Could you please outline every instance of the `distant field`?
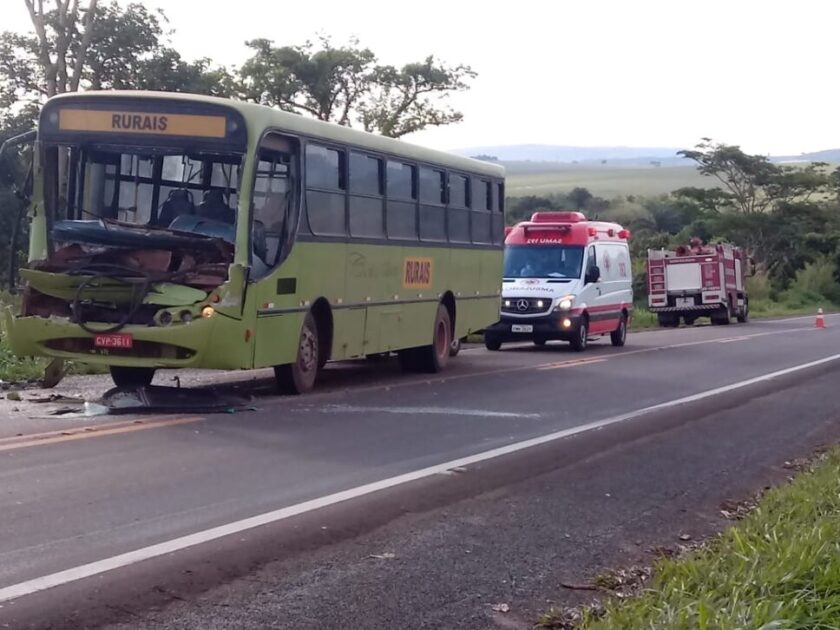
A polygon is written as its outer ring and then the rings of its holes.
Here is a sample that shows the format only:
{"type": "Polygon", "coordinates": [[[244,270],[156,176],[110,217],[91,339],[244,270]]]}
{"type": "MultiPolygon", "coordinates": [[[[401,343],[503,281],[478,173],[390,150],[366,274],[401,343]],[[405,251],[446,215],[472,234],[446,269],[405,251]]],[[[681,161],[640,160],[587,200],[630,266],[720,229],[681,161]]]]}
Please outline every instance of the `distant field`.
{"type": "MultiPolygon", "coordinates": [[[[629,165],[569,164],[545,162],[504,162],[507,172],[506,187],[509,196],[542,195],[567,192],[576,187],[585,187],[593,194],[608,200],[629,195],[650,196],[665,194],[682,187],[695,187],[708,188],[720,185],[715,178],[701,176],[694,166],[674,166],[664,165],[658,168],[649,166],[629,165]]],[[[829,163],[828,169],[836,168],[838,163],[829,163]]]]}
{"type": "Polygon", "coordinates": [[[532,172],[527,172],[523,163],[510,164],[506,184],[507,194],[511,196],[540,195],[567,192],[576,187],[584,187],[597,196],[610,199],[620,196],[632,195],[651,196],[668,193],[676,189],[687,186],[702,187],[714,187],[718,182],[712,178],[701,176],[693,166],[677,167],[617,167],[590,165],[583,166],[565,165],[548,166],[534,163],[532,172]]]}

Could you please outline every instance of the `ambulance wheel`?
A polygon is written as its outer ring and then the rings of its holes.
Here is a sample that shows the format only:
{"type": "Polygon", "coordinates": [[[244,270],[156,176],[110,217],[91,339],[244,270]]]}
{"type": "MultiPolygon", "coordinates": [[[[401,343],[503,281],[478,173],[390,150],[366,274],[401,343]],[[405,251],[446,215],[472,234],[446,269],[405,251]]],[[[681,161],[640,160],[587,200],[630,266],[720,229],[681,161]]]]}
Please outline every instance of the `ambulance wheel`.
{"type": "Polygon", "coordinates": [[[498,338],[490,336],[485,333],[485,346],[487,350],[492,351],[497,351],[501,349],[502,343],[498,338]]]}
{"type": "Polygon", "coordinates": [[[611,342],[614,347],[622,347],[626,344],[627,326],[627,317],[622,314],[618,328],[610,333],[611,342]]]}
{"type": "Polygon", "coordinates": [[[581,352],[586,349],[588,341],[588,321],[585,317],[582,318],[576,334],[570,341],[571,347],[575,352],[581,352]]]}
{"type": "Polygon", "coordinates": [[[110,366],[110,372],[112,380],[117,387],[129,387],[146,386],[150,385],[155,374],[155,368],[116,366],[110,366]]]}
{"type": "Polygon", "coordinates": [[[274,371],[278,387],[281,393],[297,395],[310,391],[314,386],[320,363],[320,346],[318,328],[313,315],[310,311],[305,317],[300,335],[296,361],[290,364],[275,366],[274,371]]]}
{"type": "Polygon", "coordinates": [[[452,339],[452,333],[451,322],[448,309],[441,303],[437,310],[432,337],[432,344],[411,349],[401,351],[399,355],[402,368],[406,371],[418,372],[435,373],[442,371],[449,362],[452,339]]]}
{"type": "Polygon", "coordinates": [[[547,339],[539,337],[533,339],[533,344],[536,346],[541,347],[546,345],[547,341],[547,339]]]}

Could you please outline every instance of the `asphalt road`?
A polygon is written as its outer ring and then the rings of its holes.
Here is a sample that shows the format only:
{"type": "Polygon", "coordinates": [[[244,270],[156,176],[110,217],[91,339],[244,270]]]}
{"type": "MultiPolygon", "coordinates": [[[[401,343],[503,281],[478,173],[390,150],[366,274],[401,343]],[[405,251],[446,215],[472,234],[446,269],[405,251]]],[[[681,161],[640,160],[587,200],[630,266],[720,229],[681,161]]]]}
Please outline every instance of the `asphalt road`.
{"type": "MultiPolygon", "coordinates": [[[[231,378],[226,386],[256,392],[258,411],[231,415],[53,421],[0,420],[0,623],[22,628],[69,618],[92,626],[170,600],[172,591],[198,593],[255,573],[266,561],[351,540],[408,512],[423,512],[550,473],[562,465],[554,448],[571,449],[566,460],[605,452],[629,436],[654,435],[688,415],[687,408],[755,417],[737,406],[775,396],[772,431],[760,437],[779,448],[756,452],[755,467],[776,464],[760,460],[826,420],[834,404],[831,371],[840,364],[840,318],[829,317],[827,330],[815,330],[810,318],[632,334],[623,350],[600,341],[583,354],[570,353],[565,344],[510,348],[494,354],[475,348],[463,352],[442,377],[401,376],[394,361],[331,365],[317,394],[298,398],[269,397],[265,380],[231,378]],[[807,418],[783,405],[815,380],[823,387],[807,396],[813,408],[807,418]],[[790,429],[798,421],[812,423],[806,432],[790,429]]],[[[734,429],[716,434],[722,452],[754,449],[753,438],[734,429]]],[[[654,469],[677,451],[691,452],[697,443],[685,435],[665,453],[645,455],[654,469]]],[[[389,607],[367,593],[367,610],[374,628],[397,622],[374,611],[389,607]]],[[[308,608],[305,617],[275,627],[306,627],[314,617],[308,608]]],[[[649,483],[636,491],[640,499],[659,495],[649,483]]],[[[187,627],[211,627],[207,619],[193,619],[187,627]]],[[[217,627],[248,627],[241,619],[217,627]]],[[[320,571],[342,571],[325,561],[320,571]]]]}

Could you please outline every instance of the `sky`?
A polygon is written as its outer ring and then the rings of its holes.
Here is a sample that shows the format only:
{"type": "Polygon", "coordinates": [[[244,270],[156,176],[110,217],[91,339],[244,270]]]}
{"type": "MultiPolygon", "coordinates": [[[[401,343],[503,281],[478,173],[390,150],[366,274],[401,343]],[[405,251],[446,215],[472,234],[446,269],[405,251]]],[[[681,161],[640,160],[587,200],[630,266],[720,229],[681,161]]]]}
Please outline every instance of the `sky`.
{"type": "MultiPolygon", "coordinates": [[[[247,58],[246,39],[271,38],[279,45],[302,43],[322,32],[340,43],[354,36],[377,54],[381,62],[397,65],[434,55],[451,64],[466,63],[479,73],[468,92],[451,97],[451,104],[464,113],[463,123],[416,133],[407,140],[440,149],[516,144],[553,144],[579,146],[691,147],[702,137],[739,145],[749,152],[780,155],[840,147],[840,125],[836,124],[840,90],[836,74],[840,2],[833,0],[596,0],[515,1],[427,0],[417,3],[371,0],[330,0],[295,2],[287,0],[140,0],[149,7],[163,7],[170,21],[174,46],[187,58],[209,57],[221,64],[235,67],[247,58]]],[[[30,28],[23,0],[0,0],[4,10],[1,29],[24,30],[30,28]]]]}

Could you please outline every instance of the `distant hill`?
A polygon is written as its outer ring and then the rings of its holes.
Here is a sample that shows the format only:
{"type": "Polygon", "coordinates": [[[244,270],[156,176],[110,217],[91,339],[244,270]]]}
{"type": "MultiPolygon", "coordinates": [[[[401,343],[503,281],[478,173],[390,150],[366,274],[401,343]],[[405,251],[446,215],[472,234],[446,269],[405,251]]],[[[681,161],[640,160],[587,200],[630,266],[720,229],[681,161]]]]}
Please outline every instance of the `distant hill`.
{"type": "Polygon", "coordinates": [[[526,145],[492,146],[476,147],[454,150],[453,153],[469,157],[494,157],[501,161],[580,162],[586,161],[617,160],[636,160],[681,159],[676,156],[677,148],[610,147],[580,147],[556,145],[524,144],[526,145]]]}
{"type": "MultiPolygon", "coordinates": [[[[623,167],[638,166],[685,166],[688,162],[676,154],[679,148],[657,147],[581,147],[560,145],[522,144],[518,145],[484,146],[452,150],[454,154],[488,160],[497,160],[504,163],[526,163],[581,164],[605,163],[623,167]]],[[[781,162],[812,161],[840,162],[840,149],[830,149],[821,151],[787,156],[771,156],[772,161],[781,162]]],[[[534,164],[535,168],[539,170],[539,166],[534,164]]]]}

